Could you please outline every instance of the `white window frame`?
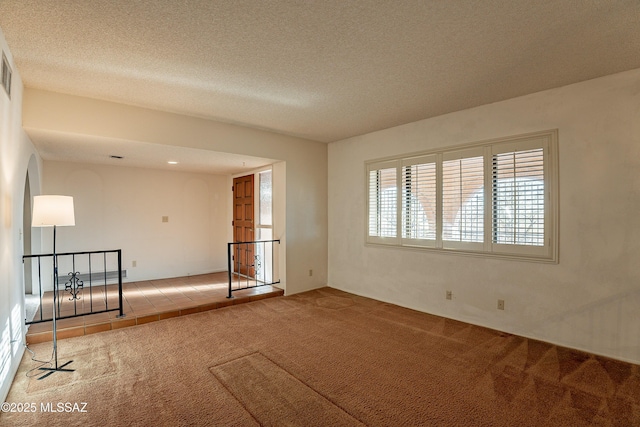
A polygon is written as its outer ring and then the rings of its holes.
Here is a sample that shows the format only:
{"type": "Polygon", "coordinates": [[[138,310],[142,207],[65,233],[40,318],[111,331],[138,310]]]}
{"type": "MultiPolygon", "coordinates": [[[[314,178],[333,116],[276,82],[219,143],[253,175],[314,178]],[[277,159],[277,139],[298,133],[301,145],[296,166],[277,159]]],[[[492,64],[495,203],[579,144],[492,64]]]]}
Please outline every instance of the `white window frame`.
{"type": "MultiPolygon", "coordinates": [[[[253,173],[254,177],[254,195],[258,195],[254,200],[254,218],[256,218],[254,226],[257,235],[259,230],[272,230],[272,236],[273,234],[273,170],[271,166],[269,166],[257,170],[253,173]],[[272,180],[271,187],[272,194],[271,205],[271,224],[263,224],[261,220],[262,220],[260,213],[261,206],[260,181],[260,175],[266,172],[270,172],[272,180]]],[[[262,238],[258,240],[266,240],[262,238]]]]}
{"type": "Polygon", "coordinates": [[[365,187],[366,195],[365,230],[365,245],[378,245],[455,254],[554,263],[558,261],[558,129],[545,131],[478,142],[438,150],[434,150],[381,159],[376,159],[365,162],[365,187]],[[543,149],[544,201],[544,245],[493,243],[492,170],[493,156],[503,153],[522,151],[539,148],[543,149]],[[482,155],[484,163],[483,170],[484,176],[483,193],[484,199],[483,242],[463,242],[443,240],[443,162],[449,160],[482,155]],[[428,224],[436,227],[436,240],[403,238],[402,219],[402,187],[404,167],[425,162],[434,162],[436,166],[436,224],[428,224]],[[370,171],[389,168],[396,168],[396,224],[396,237],[369,236],[370,204],[370,171]]]}
{"type": "MultiPolygon", "coordinates": [[[[404,218],[402,199],[402,194],[400,195],[400,202],[398,208],[398,214],[401,222],[399,232],[400,241],[403,246],[424,247],[428,247],[435,248],[437,244],[438,233],[437,222],[433,224],[429,223],[429,226],[436,228],[435,239],[428,239],[408,238],[404,237],[404,232],[402,222],[402,218],[404,218]]],[[[398,189],[402,192],[404,168],[407,167],[422,164],[429,164],[434,163],[436,167],[436,190],[437,188],[438,176],[437,167],[438,163],[436,154],[420,156],[400,160],[401,161],[400,175],[400,180],[398,184],[398,189]]],[[[436,211],[438,206],[437,197],[437,190],[436,193],[436,211]]],[[[438,216],[436,212],[436,217],[438,216]]]]}
{"type": "MultiPolygon", "coordinates": [[[[511,254],[544,258],[548,256],[549,247],[551,238],[548,234],[549,224],[553,215],[552,208],[550,188],[545,188],[544,195],[544,203],[545,234],[544,239],[546,243],[542,246],[537,246],[510,244],[504,244],[494,243],[492,238],[490,238],[491,251],[495,253],[511,254]]],[[[491,147],[491,156],[499,154],[517,151],[525,151],[533,149],[542,148],[545,159],[549,159],[549,144],[541,137],[515,143],[507,143],[494,146],[491,147]]],[[[543,164],[545,180],[545,184],[547,184],[546,177],[550,174],[549,165],[550,161],[544,161],[543,164]]],[[[490,213],[494,214],[492,208],[490,213]]]]}
{"type": "MultiPolygon", "coordinates": [[[[487,197],[485,184],[484,189],[484,199],[485,209],[483,209],[484,216],[483,221],[483,232],[484,238],[483,242],[467,242],[451,240],[445,240],[442,232],[441,234],[442,240],[442,248],[447,250],[481,251],[485,250],[486,234],[487,225],[486,220],[486,207],[487,197]]],[[[484,157],[485,151],[483,147],[471,147],[463,149],[446,151],[442,153],[442,164],[447,161],[454,160],[459,160],[467,158],[484,157]]],[[[441,199],[444,199],[443,174],[441,174],[438,187],[439,191],[442,195],[441,199]]],[[[487,167],[486,160],[483,164],[483,172],[486,176],[487,167]]],[[[444,227],[441,214],[439,222],[444,227]]]]}
{"type": "Polygon", "coordinates": [[[401,236],[400,232],[401,222],[401,217],[398,212],[401,202],[401,195],[399,189],[401,178],[401,164],[400,160],[392,160],[390,161],[374,162],[369,164],[367,168],[365,183],[366,182],[367,205],[366,220],[366,236],[368,236],[369,242],[386,245],[397,245],[401,244],[401,236]],[[382,170],[385,169],[396,169],[396,235],[393,237],[373,236],[369,236],[369,225],[370,214],[373,207],[369,196],[370,194],[370,171],[382,170]]]}
{"type": "MultiPolygon", "coordinates": [[[[258,169],[253,173],[254,177],[254,197],[254,204],[255,232],[254,241],[266,241],[275,239],[273,223],[274,221],[273,215],[274,211],[273,206],[273,169],[271,165],[270,166],[258,169]],[[261,175],[268,172],[271,173],[271,224],[266,224],[262,223],[261,210],[261,190],[260,183],[261,175]],[[264,236],[264,231],[269,231],[271,235],[270,239],[264,236]]],[[[269,245],[263,246],[257,243],[256,248],[256,255],[261,255],[263,265],[263,270],[256,279],[268,283],[273,282],[274,272],[271,267],[274,265],[274,258],[278,255],[273,253],[273,246],[269,245]]]]}

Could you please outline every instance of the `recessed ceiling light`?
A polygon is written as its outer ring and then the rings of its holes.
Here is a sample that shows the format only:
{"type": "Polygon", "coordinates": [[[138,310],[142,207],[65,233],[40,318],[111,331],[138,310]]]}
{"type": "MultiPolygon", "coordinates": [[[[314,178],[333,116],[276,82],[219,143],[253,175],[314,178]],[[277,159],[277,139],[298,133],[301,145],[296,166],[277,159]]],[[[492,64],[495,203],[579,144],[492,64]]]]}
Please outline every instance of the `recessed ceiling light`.
{"type": "Polygon", "coordinates": [[[115,155],[110,155],[110,158],[115,159],[123,159],[123,156],[115,155]]]}
{"type": "Polygon", "coordinates": [[[176,161],[169,161],[166,163],[173,165],[175,165],[179,163],[176,161]]]}

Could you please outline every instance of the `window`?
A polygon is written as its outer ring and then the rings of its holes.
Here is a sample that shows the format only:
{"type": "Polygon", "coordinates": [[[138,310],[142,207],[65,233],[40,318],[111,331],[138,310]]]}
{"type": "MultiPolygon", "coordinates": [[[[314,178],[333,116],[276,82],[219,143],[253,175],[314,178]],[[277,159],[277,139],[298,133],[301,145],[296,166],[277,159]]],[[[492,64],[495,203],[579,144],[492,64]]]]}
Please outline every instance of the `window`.
{"type": "Polygon", "coordinates": [[[398,235],[397,208],[398,208],[397,171],[396,162],[392,162],[394,166],[382,164],[375,169],[369,172],[369,196],[370,208],[368,217],[369,221],[368,230],[368,235],[378,241],[382,242],[386,239],[396,239],[398,235]]]}
{"type": "Polygon", "coordinates": [[[2,55],[2,63],[0,76],[1,80],[1,83],[5,90],[9,98],[11,94],[11,85],[12,71],[9,65],[9,63],[4,53],[2,55]]]}
{"type": "MultiPolygon", "coordinates": [[[[258,222],[255,227],[257,241],[265,241],[272,240],[274,235],[273,228],[273,173],[271,168],[257,173],[257,186],[256,191],[258,195],[257,214],[258,222]]],[[[257,244],[254,260],[255,274],[257,278],[265,283],[269,283],[273,281],[273,271],[272,271],[274,260],[273,246],[270,244],[257,244]]]]}
{"type": "Polygon", "coordinates": [[[492,185],[493,217],[493,243],[504,244],[518,244],[538,246],[544,246],[544,186],[543,149],[538,149],[503,153],[493,157],[492,185]]]}
{"type": "Polygon", "coordinates": [[[267,170],[259,173],[259,187],[258,191],[259,197],[259,225],[264,226],[273,226],[272,217],[272,170],[267,170]]]}
{"type": "Polygon", "coordinates": [[[458,152],[451,152],[443,154],[442,190],[443,196],[443,232],[442,237],[445,247],[455,248],[466,247],[479,249],[479,245],[461,245],[453,242],[482,244],[484,236],[484,201],[483,196],[484,174],[483,148],[458,152]]]}
{"type": "Polygon", "coordinates": [[[440,251],[557,262],[557,130],[479,143],[453,149],[383,160],[367,162],[368,198],[368,223],[367,242],[405,247],[424,247],[440,251]]]}
{"type": "Polygon", "coordinates": [[[434,246],[436,239],[435,219],[436,215],[436,161],[435,156],[423,156],[402,161],[402,181],[401,185],[402,191],[401,205],[402,225],[402,238],[404,244],[415,246],[434,246]]]}

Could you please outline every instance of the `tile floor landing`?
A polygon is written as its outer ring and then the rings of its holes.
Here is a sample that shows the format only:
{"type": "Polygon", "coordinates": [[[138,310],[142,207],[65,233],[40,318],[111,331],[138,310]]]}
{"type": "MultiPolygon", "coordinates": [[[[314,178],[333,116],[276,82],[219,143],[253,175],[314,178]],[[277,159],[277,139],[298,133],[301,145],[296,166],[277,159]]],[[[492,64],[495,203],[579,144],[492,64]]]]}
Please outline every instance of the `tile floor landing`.
{"type": "MultiPolygon", "coordinates": [[[[119,312],[115,311],[89,315],[57,321],[57,339],[63,339],[122,328],[215,309],[237,304],[283,295],[285,291],[274,286],[262,286],[233,292],[234,298],[228,300],[228,276],[226,272],[193,276],[135,282],[123,284],[123,296],[124,318],[118,318],[119,312]]],[[[28,345],[52,340],[52,321],[30,325],[26,337],[28,345]]],[[[43,299],[43,313],[49,313],[52,309],[51,301],[52,296],[50,292],[43,299]]],[[[114,286],[107,291],[110,306],[117,305],[117,289],[113,292],[114,286]]],[[[63,316],[70,311],[70,302],[62,308],[63,316]]],[[[35,319],[40,317],[40,312],[36,311],[35,319]]]]}

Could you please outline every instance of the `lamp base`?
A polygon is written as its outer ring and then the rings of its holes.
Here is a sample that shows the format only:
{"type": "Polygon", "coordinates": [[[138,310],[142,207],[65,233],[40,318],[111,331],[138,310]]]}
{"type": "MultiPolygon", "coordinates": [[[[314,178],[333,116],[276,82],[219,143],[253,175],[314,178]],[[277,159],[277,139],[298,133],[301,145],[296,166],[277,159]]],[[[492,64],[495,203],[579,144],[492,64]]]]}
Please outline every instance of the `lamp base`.
{"type": "Polygon", "coordinates": [[[76,370],[72,369],[65,369],[63,368],[73,362],[72,360],[65,363],[59,367],[53,368],[44,368],[42,367],[38,369],[44,371],[50,371],[37,379],[41,380],[49,376],[58,371],[65,372],[73,372],[76,370]]]}

